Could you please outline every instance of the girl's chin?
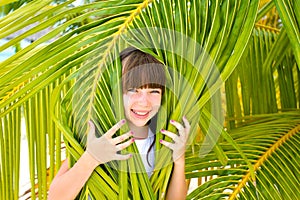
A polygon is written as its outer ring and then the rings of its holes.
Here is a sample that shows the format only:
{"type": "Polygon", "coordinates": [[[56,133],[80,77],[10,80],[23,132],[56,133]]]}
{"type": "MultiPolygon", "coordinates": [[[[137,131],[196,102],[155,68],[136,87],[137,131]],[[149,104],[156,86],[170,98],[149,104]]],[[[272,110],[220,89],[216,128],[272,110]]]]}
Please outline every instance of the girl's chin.
{"type": "Polygon", "coordinates": [[[138,119],[131,117],[129,120],[131,124],[137,127],[141,127],[146,126],[148,122],[150,119],[151,118],[139,119],[138,119]]]}
{"type": "Polygon", "coordinates": [[[142,127],[146,125],[147,125],[148,119],[147,121],[145,120],[130,120],[133,125],[137,127],[142,127]]]}

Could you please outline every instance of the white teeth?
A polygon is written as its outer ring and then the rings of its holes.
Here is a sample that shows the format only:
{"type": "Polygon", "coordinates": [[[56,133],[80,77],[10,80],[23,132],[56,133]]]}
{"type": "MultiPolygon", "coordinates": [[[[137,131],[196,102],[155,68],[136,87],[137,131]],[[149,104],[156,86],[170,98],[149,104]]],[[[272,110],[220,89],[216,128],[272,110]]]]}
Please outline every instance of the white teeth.
{"type": "Polygon", "coordinates": [[[135,111],[133,110],[134,113],[140,115],[145,115],[149,113],[150,112],[145,112],[135,111]]]}

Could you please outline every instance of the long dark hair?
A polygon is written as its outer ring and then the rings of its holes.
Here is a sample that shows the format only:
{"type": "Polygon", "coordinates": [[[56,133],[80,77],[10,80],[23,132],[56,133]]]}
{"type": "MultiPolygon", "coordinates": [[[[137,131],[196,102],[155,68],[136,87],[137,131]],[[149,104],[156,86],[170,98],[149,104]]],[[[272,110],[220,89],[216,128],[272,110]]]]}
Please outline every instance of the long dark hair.
{"type": "MultiPolygon", "coordinates": [[[[166,79],[165,68],[163,64],[150,54],[141,51],[133,47],[129,47],[125,49],[120,53],[120,57],[122,64],[122,83],[123,93],[132,88],[161,88],[163,96],[165,89],[166,79]]],[[[156,134],[156,130],[152,130],[153,126],[149,126],[151,129],[154,134],[154,139],[149,148],[147,152],[147,161],[150,166],[149,159],[149,152],[153,147],[155,143],[156,134]]],[[[156,120],[155,122],[151,122],[151,124],[156,124],[156,120]]],[[[151,120],[147,123],[149,125],[151,120]]],[[[155,121],[156,119],[151,118],[155,121]]],[[[156,126],[153,127],[156,128],[156,126]]]]}

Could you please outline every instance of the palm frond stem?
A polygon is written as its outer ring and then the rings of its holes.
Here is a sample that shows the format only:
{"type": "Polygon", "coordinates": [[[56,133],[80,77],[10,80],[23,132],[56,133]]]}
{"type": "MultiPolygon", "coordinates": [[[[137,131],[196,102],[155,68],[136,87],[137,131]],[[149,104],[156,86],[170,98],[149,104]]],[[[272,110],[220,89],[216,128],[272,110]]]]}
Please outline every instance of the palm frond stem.
{"type": "MultiPolygon", "coordinates": [[[[295,135],[300,133],[300,124],[299,124],[293,128],[284,135],[275,143],[259,158],[254,166],[254,169],[255,171],[259,169],[262,165],[272,154],[274,152],[283,144],[290,138],[294,136],[295,135]]],[[[250,180],[251,176],[250,172],[248,172],[239,183],[237,187],[235,188],[234,189],[233,193],[230,195],[229,200],[231,200],[235,199],[238,193],[240,193],[240,189],[241,191],[249,180],[250,180]]],[[[256,188],[256,182],[253,182],[253,183],[256,188]]]]}
{"type": "Polygon", "coordinates": [[[256,28],[261,28],[266,30],[271,31],[275,33],[279,33],[280,31],[280,29],[273,27],[261,24],[257,23],[255,25],[256,28]]]}
{"type": "Polygon", "coordinates": [[[29,80],[25,81],[19,84],[12,89],[12,91],[8,92],[7,91],[7,95],[3,97],[1,101],[0,100],[0,104],[4,102],[17,92],[23,87],[24,87],[25,84],[29,82],[27,81],[29,80]]]}

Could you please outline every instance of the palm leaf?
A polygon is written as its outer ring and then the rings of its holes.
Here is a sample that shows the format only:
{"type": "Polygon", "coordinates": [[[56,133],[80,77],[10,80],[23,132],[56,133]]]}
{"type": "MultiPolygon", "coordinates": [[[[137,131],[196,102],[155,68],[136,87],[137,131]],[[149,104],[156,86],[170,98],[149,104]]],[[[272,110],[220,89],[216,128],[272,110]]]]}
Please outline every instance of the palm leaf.
{"type": "MultiPolygon", "coordinates": [[[[128,39],[123,34],[123,39],[124,39],[133,45],[137,46],[138,47],[144,47],[146,43],[147,45],[150,44],[152,49],[154,48],[156,52],[160,52],[162,50],[167,50],[168,46],[163,46],[164,44],[164,39],[159,40],[157,39],[161,39],[156,35],[159,34],[163,39],[167,36],[174,35],[174,33],[166,32],[158,30],[152,30],[146,27],[150,26],[161,27],[161,26],[164,28],[161,21],[156,20],[160,12],[156,11],[162,8],[159,7],[162,5],[156,2],[153,2],[152,7],[147,7],[145,12],[141,12],[141,17],[139,18],[134,18],[133,23],[133,25],[138,25],[131,28],[130,27],[129,37],[127,36],[129,38],[133,37],[138,38],[134,40],[140,42],[138,43],[133,42],[129,39],[128,39]],[[143,33],[136,34],[136,28],[137,30],[143,33]],[[150,22],[150,24],[145,25],[144,22],[150,22]],[[143,36],[143,40],[137,37],[142,36],[143,36]],[[146,31],[141,29],[145,27],[146,31]],[[145,41],[147,42],[143,42],[141,45],[141,41],[145,41]],[[139,20],[139,19],[143,19],[144,21],[139,20]],[[148,37],[145,36],[148,34],[148,37]],[[154,46],[151,45],[154,44],[154,46]]],[[[185,98],[190,95],[184,96],[186,95],[180,94],[183,89],[180,89],[181,83],[179,82],[183,80],[177,75],[183,76],[182,75],[184,76],[184,71],[186,70],[182,67],[186,65],[182,58],[178,57],[170,56],[169,58],[168,53],[164,55],[168,57],[160,57],[159,59],[164,61],[166,63],[171,66],[179,66],[180,68],[176,69],[180,72],[178,74],[174,73],[175,72],[170,72],[170,77],[172,77],[172,84],[175,84],[172,86],[175,90],[175,95],[178,96],[179,100],[178,102],[174,100],[173,107],[172,104],[170,109],[174,109],[174,105],[178,104],[179,101],[179,105],[183,107],[185,106],[184,102],[188,102],[185,98]],[[181,63],[179,64],[175,64],[174,61],[178,63],[181,63]]],[[[101,66],[106,69],[107,64],[105,63],[111,63],[114,56],[115,55],[107,54],[105,53],[101,55],[105,56],[99,60],[102,60],[97,64],[99,65],[98,70],[94,76],[88,76],[92,78],[91,82],[93,82],[94,77],[98,77],[100,72],[101,66]]],[[[176,44],[174,39],[181,39],[182,37],[175,36],[175,38],[170,38],[169,37],[171,45],[173,42],[174,49],[170,49],[171,52],[175,51],[176,53],[176,49],[184,49],[185,40],[182,40],[176,44]]],[[[201,64],[210,66],[211,65],[211,61],[207,61],[205,58],[203,53],[199,52],[199,50],[195,53],[201,56],[197,57],[198,61],[193,61],[192,59],[192,64],[195,63],[201,63],[201,64]]],[[[86,124],[87,119],[90,114],[84,114],[84,116],[82,116],[80,112],[80,115],[75,117],[81,120],[81,122],[75,120],[76,122],[76,126],[79,127],[83,127],[82,125],[86,124]],[[81,126],[79,125],[82,124],[81,126]]],[[[179,31],[188,30],[186,27],[188,27],[186,24],[187,20],[182,19],[184,18],[179,17],[179,21],[177,26],[179,31]]],[[[202,67],[202,71],[203,69],[203,74],[199,73],[198,74],[195,79],[195,80],[202,79],[200,75],[207,77],[211,74],[211,70],[207,71],[207,68],[202,67]]],[[[180,107],[175,107],[175,109],[174,113],[170,115],[170,118],[179,118],[185,113],[181,113],[175,110],[179,108],[180,107]]],[[[175,17],[176,15],[176,11],[180,13],[181,8],[186,6],[187,5],[182,2],[178,4],[178,8],[177,5],[174,10],[175,12],[175,17]]],[[[170,176],[170,168],[165,168],[162,170],[166,170],[167,174],[163,173],[159,173],[164,175],[165,176],[166,175],[165,181],[166,180],[168,180],[168,176],[170,176]]],[[[206,47],[208,51],[211,48],[209,42],[215,40],[213,33],[211,38],[208,39],[207,47],[206,47]]],[[[85,79],[88,78],[84,76],[84,81],[81,81],[90,88],[90,85],[95,85],[87,82],[89,82],[90,81],[85,79]]],[[[216,26],[211,27],[210,31],[215,32],[219,28],[217,24],[216,26]]],[[[211,10],[214,11],[219,8],[217,4],[213,4],[211,10]]],[[[80,102],[81,104],[86,105],[88,106],[86,110],[90,110],[89,105],[89,103],[80,102]]],[[[252,24],[253,24],[255,17],[255,15],[251,15],[254,17],[250,18],[249,22],[251,25],[251,18],[252,20],[252,24]]],[[[83,133],[80,131],[76,131],[75,129],[75,132],[79,132],[79,138],[81,138],[83,133]]],[[[156,179],[156,180],[153,178],[154,182],[153,184],[155,185],[159,184],[154,181],[158,180],[161,180],[161,178],[156,179]]],[[[122,198],[123,197],[127,197],[127,193],[121,193],[122,198]]],[[[238,59],[242,52],[243,51],[238,51],[241,52],[236,54],[238,59]]],[[[192,87],[196,87],[195,84],[198,81],[192,81],[193,85],[192,87]]],[[[125,179],[124,183],[126,183],[126,176],[125,177],[121,175],[121,179],[125,179]]],[[[184,110],[187,114],[189,110],[190,109],[181,109],[184,110]]],[[[248,29],[248,36],[251,29],[250,25],[246,27],[250,27],[250,29],[248,29]]],[[[84,95],[78,95],[81,96],[87,97],[90,95],[86,94],[88,95],[82,94],[84,95]]],[[[239,20],[241,21],[236,21],[241,25],[243,20],[239,20]]],[[[90,90],[88,89],[83,89],[83,91],[87,91],[90,92],[90,90]]],[[[253,9],[253,13],[255,10],[255,6],[251,6],[253,9]]],[[[162,189],[161,193],[165,193],[165,189],[162,189]]],[[[200,95],[201,91],[201,90],[196,93],[196,94],[200,95]]],[[[81,84],[80,88],[85,88],[81,84]]],[[[113,47],[112,46],[108,46],[108,49],[113,47]]],[[[244,33],[247,35],[247,29],[244,33]]],[[[195,49],[192,51],[196,51],[198,50],[194,47],[195,49]]],[[[155,173],[153,177],[158,176],[155,173]]],[[[196,104],[196,101],[195,103],[191,103],[191,105],[196,104]]],[[[213,15],[214,18],[218,16],[214,15],[213,15]]],[[[200,88],[205,88],[200,85],[200,88]]],[[[164,187],[166,187],[166,184],[164,183],[164,187]]],[[[245,15],[240,15],[240,17],[244,16],[245,15]]],[[[212,56],[216,56],[218,54],[216,54],[212,56]]],[[[247,7],[245,3],[245,8],[247,7]]],[[[113,43],[109,43],[109,45],[111,44],[113,43]]],[[[181,52],[179,52],[179,56],[181,52]]],[[[92,92],[93,94],[93,90],[92,88],[92,92]]],[[[70,107],[72,106],[68,106],[66,107],[70,107]]],[[[80,108],[82,109],[82,105],[80,108]]],[[[160,195],[158,194],[158,196],[162,196],[160,195]]],[[[163,182],[159,183],[162,184],[163,182]]],[[[164,6],[163,3],[162,6],[164,6]]],[[[240,44],[239,41],[238,44],[240,44]]],[[[212,77],[215,78],[215,76],[212,77]]],[[[164,158],[164,156],[161,157],[164,158]]],[[[176,28],[174,29],[177,30],[176,28]]],[[[160,126],[162,125],[157,125],[160,126]]],[[[176,26],[176,22],[175,25],[176,26]]]]}
{"type": "MultiPolygon", "coordinates": [[[[229,118],[233,117],[238,119],[244,116],[253,114],[274,113],[282,109],[296,109],[299,98],[298,94],[299,90],[299,71],[294,61],[295,59],[294,54],[287,46],[289,42],[284,28],[279,34],[261,30],[255,30],[247,51],[244,55],[237,69],[228,81],[226,86],[227,102],[227,110],[229,118]],[[291,77],[288,80],[287,76],[291,77]],[[277,96],[280,94],[281,98],[277,96]],[[240,84],[240,87],[236,84],[240,84]]],[[[230,128],[236,127],[236,123],[242,122],[239,120],[231,121],[229,127],[230,128]]]]}
{"type": "MultiPolygon", "coordinates": [[[[96,123],[99,134],[103,133],[113,124],[122,117],[120,95],[120,87],[115,90],[115,82],[120,76],[120,64],[116,58],[119,51],[129,44],[152,54],[168,66],[169,84],[162,110],[159,114],[158,130],[163,127],[172,130],[168,123],[168,119],[180,119],[184,114],[192,121],[193,130],[197,130],[198,126],[205,127],[203,138],[213,138],[213,143],[220,139],[214,149],[203,158],[199,158],[200,144],[192,137],[193,142],[187,153],[187,178],[220,176],[207,182],[190,194],[188,198],[217,198],[238,194],[239,198],[254,198],[258,196],[266,198],[280,198],[297,197],[297,179],[289,178],[294,175],[290,166],[300,169],[298,165],[289,162],[287,156],[299,157],[296,148],[299,142],[297,138],[297,114],[270,116],[258,116],[266,120],[259,120],[245,128],[233,129],[239,124],[248,120],[244,115],[274,112],[284,109],[298,109],[299,101],[299,71],[294,61],[297,57],[297,46],[286,48],[290,44],[285,34],[294,42],[297,35],[293,28],[297,23],[293,19],[289,28],[282,29],[279,35],[257,31],[254,36],[250,37],[256,17],[258,1],[228,1],[211,2],[203,1],[147,1],[143,2],[123,1],[121,6],[118,1],[96,2],[74,8],[67,7],[68,3],[45,8],[48,2],[33,3],[19,10],[14,15],[9,15],[1,20],[1,37],[5,37],[14,32],[38,21],[38,25],[0,48],[5,49],[32,34],[53,25],[58,25],[52,31],[0,64],[1,87],[0,98],[1,116],[3,120],[15,109],[36,99],[42,102],[47,101],[39,92],[51,83],[61,78],[65,79],[60,86],[56,87],[50,107],[57,127],[63,132],[72,165],[84,151],[87,120],[92,118],[96,123]],[[218,94],[223,81],[229,79],[225,96],[233,95],[233,99],[227,98],[229,117],[235,117],[228,128],[230,136],[235,142],[226,137],[214,139],[213,131],[222,127],[222,118],[217,117],[220,113],[213,112],[213,107],[219,100],[213,100],[213,96],[218,94]],[[254,165],[256,171],[256,188],[249,178],[249,167],[237,150],[239,146],[254,165]],[[270,133],[270,138],[262,138],[268,130],[267,126],[279,128],[278,134],[270,133]],[[238,79],[242,86],[242,104],[239,91],[231,91],[236,85],[238,79]],[[243,67],[253,62],[262,67],[248,69],[243,67]],[[282,170],[284,166],[288,166],[287,170],[277,178],[274,174],[282,170]],[[251,51],[246,50],[248,39],[255,50],[251,51]],[[197,174],[192,171],[205,169],[211,167],[217,167],[197,174]],[[209,129],[214,117],[220,123],[209,129]],[[26,10],[29,21],[24,18],[17,19],[26,10]],[[264,152],[270,152],[275,158],[262,156],[264,152]],[[239,71],[234,71],[239,60],[243,60],[243,65],[237,67],[239,71]],[[201,166],[190,167],[194,161],[200,162],[201,166]],[[226,163],[234,167],[229,169],[220,167],[226,163]],[[290,184],[281,178],[288,175],[290,184]],[[200,110],[207,113],[203,119],[200,110]],[[273,61],[278,50],[278,60],[273,61]],[[253,138],[245,136],[246,130],[253,138]],[[260,147],[261,143],[272,146],[260,147]],[[51,44],[44,45],[49,39],[51,44]],[[255,94],[257,88],[262,89],[255,94]],[[63,32],[63,36],[56,36],[63,32]],[[255,165],[256,160],[261,163],[255,165]],[[268,182],[274,183],[271,187],[268,182]],[[283,145],[277,145],[283,141],[283,145]]],[[[98,167],[83,190],[79,198],[85,198],[88,193],[91,197],[134,198],[159,198],[165,193],[172,168],[171,164],[157,170],[149,181],[145,174],[130,174],[116,172],[111,166],[119,163],[112,163],[108,166],[98,167]],[[133,183],[131,188],[128,182],[133,183]]],[[[39,198],[45,198],[46,183],[40,178],[39,198]]],[[[35,132],[47,126],[47,121],[35,127],[33,119],[28,125],[35,132]]],[[[123,163],[121,167],[142,166],[138,158],[130,163],[123,163]]],[[[46,139],[33,132],[32,137],[41,142],[46,139]]],[[[39,177],[44,177],[46,165],[41,165],[39,177]]],[[[39,104],[37,100],[26,112],[33,111],[39,104]]],[[[50,140],[56,135],[56,141],[60,141],[58,134],[51,131],[50,140]]],[[[278,9],[283,10],[281,1],[276,3],[278,9]]],[[[162,159],[168,158],[168,153],[162,153],[162,159]]],[[[286,12],[293,13],[294,9],[288,8],[286,12]]],[[[38,158],[45,156],[44,149],[38,158]]],[[[290,24],[289,17],[283,24],[290,24]]],[[[157,139],[164,137],[157,133],[157,139]]],[[[134,146],[130,151],[137,152],[134,146]]],[[[296,12],[289,16],[298,16],[296,12]]],[[[5,126],[9,126],[9,122],[4,122],[5,126]]],[[[3,185],[0,193],[5,190],[3,185]]],[[[36,119],[39,115],[30,118],[36,119]]]]}
{"type": "Polygon", "coordinates": [[[295,0],[281,0],[283,1],[274,0],[275,4],[283,23],[284,23],[284,26],[288,33],[288,36],[290,40],[292,48],[295,53],[295,57],[299,68],[300,65],[300,26],[299,28],[300,20],[300,14],[299,16],[300,8],[299,3],[297,4],[295,0]]]}
{"type": "Polygon", "coordinates": [[[21,128],[21,108],[18,108],[4,117],[0,118],[0,135],[1,133],[0,142],[0,146],[1,160],[0,171],[1,171],[0,175],[1,183],[0,190],[1,198],[5,198],[16,199],[18,198],[19,185],[14,183],[19,181],[20,159],[21,128]]]}
{"type": "MultiPolygon", "coordinates": [[[[100,39],[98,44],[103,48],[108,49],[103,53],[99,53],[97,60],[101,60],[98,63],[97,68],[89,64],[93,62],[94,58],[92,61],[88,61],[80,70],[80,74],[84,74],[83,76],[78,78],[78,83],[80,83],[80,87],[75,85],[73,88],[80,88],[83,93],[76,94],[75,99],[80,100],[75,102],[72,96],[65,98],[66,103],[64,103],[66,111],[71,117],[65,123],[73,123],[73,130],[74,131],[70,132],[76,138],[80,141],[83,141],[82,145],[84,145],[85,131],[81,128],[86,126],[87,121],[91,115],[92,102],[93,96],[95,84],[98,80],[99,76],[101,81],[106,76],[104,75],[102,76],[104,69],[108,68],[109,64],[114,62],[112,61],[116,55],[112,52],[112,54],[110,53],[110,49],[114,49],[117,42],[118,37],[116,36],[122,35],[122,39],[133,45],[141,48],[146,46],[150,44],[151,49],[154,49],[157,56],[162,55],[163,57],[158,58],[170,66],[178,66],[181,68],[175,69],[179,71],[179,73],[174,75],[174,71],[169,73],[172,78],[172,86],[175,90],[175,94],[180,101],[174,101],[169,109],[174,109],[174,105],[180,103],[180,106],[184,107],[186,104],[183,102],[191,102],[186,99],[188,95],[186,96],[182,94],[184,84],[179,82],[183,80],[177,75],[184,76],[184,71],[189,71],[188,75],[191,75],[190,71],[184,69],[184,66],[188,64],[179,56],[175,56],[175,57],[171,54],[167,54],[159,53],[166,51],[170,46],[174,48],[170,49],[171,52],[177,52],[176,50],[184,49],[185,44],[185,40],[182,40],[182,36],[180,35],[174,38],[169,38],[170,43],[165,46],[166,36],[174,35],[175,33],[171,31],[167,31],[153,30],[146,27],[152,26],[165,28],[163,22],[158,19],[161,12],[157,11],[166,7],[164,3],[153,2],[149,8],[146,3],[142,3],[138,8],[137,6],[137,11],[133,11],[133,12],[124,23],[126,23],[124,27],[120,26],[118,30],[123,30],[132,21],[133,26],[129,28],[128,36],[119,31],[118,31],[110,37],[105,40],[105,44],[100,39]],[[141,8],[145,8],[145,12],[140,12],[141,8]],[[179,40],[181,42],[175,43],[175,39],[179,40]],[[136,33],[136,29],[141,32],[138,34],[136,33]],[[135,38],[134,41],[126,38],[135,38]],[[80,108],[79,113],[76,108],[80,108]],[[71,132],[77,133],[75,136],[71,132]],[[161,38],[156,36],[160,34],[161,38]],[[79,106],[76,104],[77,102],[81,105],[79,106]],[[140,14],[141,15],[137,15],[136,12],[140,14]],[[88,73],[88,76],[84,75],[88,73]],[[80,99],[77,99],[77,95],[80,99]],[[143,38],[138,38],[141,36],[143,38]],[[149,23],[151,24],[144,24],[149,23]]],[[[195,60],[191,60],[192,65],[196,64],[196,66],[201,67],[202,71],[198,72],[194,80],[188,79],[189,77],[186,79],[192,81],[192,88],[195,89],[202,88],[202,90],[196,92],[196,95],[200,95],[206,87],[201,87],[201,85],[196,86],[197,80],[203,79],[200,75],[207,77],[212,74],[211,70],[207,71],[208,68],[202,67],[206,65],[210,67],[212,62],[207,60],[202,51],[199,52],[196,45],[193,45],[194,49],[191,51],[196,53],[191,57],[195,60]]],[[[179,30],[184,32],[184,30],[189,31],[193,34],[193,29],[188,29],[188,20],[180,17],[178,23],[175,19],[175,30],[179,30]]],[[[176,12],[181,13],[183,8],[187,9],[187,4],[182,2],[175,5],[174,11],[176,17],[176,12]]],[[[209,42],[215,40],[215,36],[211,33],[211,38],[208,38],[208,42],[206,44],[206,50],[211,50],[213,42],[209,42]]],[[[250,18],[248,27],[250,27],[250,29],[244,30],[245,36],[250,33],[251,28],[250,24],[252,19],[252,26],[256,15],[252,15],[252,18],[250,18]]],[[[170,115],[170,118],[179,118],[184,114],[177,111],[175,106],[175,111],[173,115],[170,115]]],[[[238,15],[241,19],[236,21],[236,26],[241,26],[245,15],[238,15]]],[[[219,25],[217,24],[211,27],[208,31],[214,33],[219,29],[219,25]]],[[[160,174],[166,175],[165,180],[168,180],[167,176],[170,176],[170,168],[165,168],[162,170],[166,170],[167,174],[161,172],[160,174]]],[[[212,12],[219,9],[218,4],[214,4],[210,7],[212,12]]],[[[166,184],[162,182],[157,184],[153,177],[153,185],[164,185],[166,188],[166,184]]],[[[191,109],[193,104],[196,104],[196,102],[189,104],[189,109],[185,110],[186,114],[191,109]]],[[[127,183],[126,176],[121,175],[121,179],[125,179],[122,183],[127,183]]],[[[237,60],[242,53],[242,51],[237,51],[237,60]]],[[[248,3],[244,3],[242,8],[247,8],[248,3]]],[[[218,53],[214,53],[212,60],[217,57],[218,53]]],[[[212,15],[212,20],[220,16],[215,15],[212,15]]],[[[103,92],[107,86],[103,84],[104,89],[98,89],[103,92]]],[[[255,13],[255,7],[254,5],[250,7],[253,8],[253,13],[255,13]]],[[[114,17],[113,21],[118,21],[118,17],[114,17]]],[[[228,14],[229,6],[224,14],[228,14]]],[[[219,48],[219,50],[223,44],[223,49],[225,46],[222,42],[219,48]]],[[[112,124],[116,121],[112,120],[114,121],[108,122],[108,124],[112,124]]],[[[125,193],[120,193],[125,197],[128,195],[125,193]]],[[[165,189],[162,189],[161,193],[165,193],[165,189]]],[[[98,106],[101,108],[105,108],[105,106],[98,106]]],[[[241,44],[242,40],[236,44],[241,44]]],[[[103,130],[99,132],[105,132],[105,129],[103,130]]],[[[70,147],[70,151],[72,152],[72,147],[70,147]]],[[[238,3],[234,5],[238,7],[238,3]]],[[[229,72],[225,77],[229,76],[229,72]]],[[[202,84],[206,83],[202,80],[202,84]]],[[[156,180],[160,180],[163,178],[159,178],[156,180]]],[[[113,105],[119,105],[114,103],[113,103],[113,105]]],[[[195,115],[198,113],[192,113],[195,115]]],[[[74,156],[77,153],[73,153],[74,156]]],[[[235,24],[231,21],[229,22],[235,24]]],[[[187,41],[190,43],[192,41],[187,41]]],[[[222,61],[225,63],[227,61],[222,61]]],[[[219,19],[216,21],[219,22],[219,19]]],[[[215,78],[215,75],[212,77],[215,78]]],[[[152,176],[156,177],[157,175],[152,176]]],[[[178,54],[182,53],[182,51],[178,54]]],[[[221,69],[224,67],[220,67],[221,69]]],[[[196,120],[194,123],[198,121],[196,120]]],[[[218,46],[214,47],[217,48],[218,46]]],[[[196,100],[197,98],[193,99],[196,100]]]]}
{"type": "Polygon", "coordinates": [[[219,161],[212,157],[206,158],[213,162],[211,169],[203,169],[198,172],[192,173],[197,167],[190,168],[191,177],[208,178],[209,180],[192,192],[189,196],[191,198],[218,198],[225,197],[245,199],[293,199],[300,195],[295,188],[299,187],[299,182],[290,167],[298,170],[299,166],[289,159],[290,155],[294,158],[299,156],[296,149],[299,141],[298,135],[299,129],[299,107],[297,103],[300,101],[299,96],[299,71],[295,63],[294,55],[291,50],[284,48],[289,41],[285,36],[286,32],[283,28],[279,34],[263,30],[255,30],[245,53],[238,66],[230,78],[226,81],[226,91],[228,119],[228,127],[230,134],[243,150],[246,155],[254,165],[256,180],[250,179],[250,174],[245,165],[240,163],[241,159],[233,159],[229,149],[223,147],[229,158],[229,165],[226,167],[220,166],[219,161]],[[281,110],[278,114],[266,115],[262,115],[265,113],[275,113],[281,110]],[[280,113],[288,110],[297,110],[294,112],[280,113]],[[245,137],[247,141],[240,143],[245,137]],[[282,179],[288,176],[288,181],[282,179]],[[274,52],[274,48],[278,50],[278,52],[274,52]],[[235,160],[233,165],[231,159],[235,160]],[[210,188],[204,190],[205,186],[210,188]]]}
{"type": "Polygon", "coordinates": [[[256,172],[256,182],[253,183],[250,178],[250,174],[244,161],[238,153],[227,142],[221,143],[222,148],[225,149],[229,159],[228,166],[224,167],[212,153],[208,154],[204,159],[200,159],[189,152],[187,160],[188,166],[186,166],[187,178],[202,177],[208,177],[207,181],[189,194],[188,199],[218,199],[223,198],[236,199],[296,199],[299,195],[299,191],[295,188],[299,188],[299,162],[296,161],[299,156],[297,144],[299,146],[299,114],[294,112],[279,114],[252,116],[252,122],[230,131],[230,134],[242,149],[246,155],[254,165],[254,169],[256,172]]]}

